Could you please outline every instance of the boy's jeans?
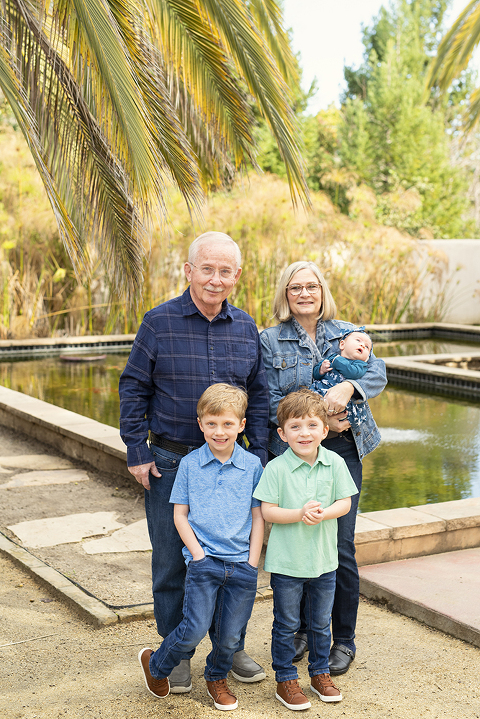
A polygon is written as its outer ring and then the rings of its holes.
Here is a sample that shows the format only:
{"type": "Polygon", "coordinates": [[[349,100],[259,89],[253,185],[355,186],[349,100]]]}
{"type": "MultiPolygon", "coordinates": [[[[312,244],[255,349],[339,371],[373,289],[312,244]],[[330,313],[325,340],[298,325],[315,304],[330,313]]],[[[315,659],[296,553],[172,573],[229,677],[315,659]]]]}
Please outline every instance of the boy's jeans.
{"type": "Polygon", "coordinates": [[[205,678],[208,682],[225,678],[232,666],[233,655],[237,650],[241,634],[251,614],[256,592],[258,570],[246,562],[233,563],[206,555],[202,560],[190,561],[187,570],[183,610],[183,619],[173,632],[168,635],[160,647],[150,658],[150,671],[153,677],[160,679],[168,676],[181,660],[191,656],[195,648],[209,631],[212,644],[212,650],[206,659],[205,678]]]}
{"type": "Polygon", "coordinates": [[[315,578],[300,578],[271,573],[271,586],[273,590],[274,608],[274,619],[272,631],[272,666],[276,673],[276,682],[282,682],[298,678],[297,668],[292,663],[295,655],[294,636],[300,626],[300,603],[304,594],[309,654],[308,672],[311,677],[319,674],[330,673],[328,660],[331,640],[330,621],[335,592],[336,572],[332,571],[315,578]]]}

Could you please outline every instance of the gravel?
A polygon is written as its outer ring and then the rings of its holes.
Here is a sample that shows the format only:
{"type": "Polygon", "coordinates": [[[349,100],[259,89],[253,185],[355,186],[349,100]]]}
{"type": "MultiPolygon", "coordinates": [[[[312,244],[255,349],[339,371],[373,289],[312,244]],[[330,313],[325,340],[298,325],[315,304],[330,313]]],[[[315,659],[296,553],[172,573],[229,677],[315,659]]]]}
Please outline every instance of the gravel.
{"type": "MultiPolygon", "coordinates": [[[[19,643],[0,647],[0,716],[4,719],[135,719],[144,716],[201,719],[219,716],[207,695],[202,675],[204,658],[208,650],[208,641],[204,639],[192,661],[194,687],[189,695],[172,695],[163,700],[155,700],[145,689],[137,659],[138,650],[145,646],[157,647],[158,639],[154,623],[149,620],[97,629],[86,624],[4,556],[0,555],[0,606],[0,644],[19,643]]],[[[313,702],[305,717],[347,717],[351,719],[422,719],[480,719],[480,650],[363,599],[360,605],[356,658],[347,674],[335,679],[345,699],[337,705],[322,704],[308,689],[307,661],[299,664],[300,682],[313,702]]],[[[286,717],[292,714],[274,698],[275,686],[269,651],[272,610],[271,601],[256,603],[247,636],[247,650],[267,668],[267,679],[258,684],[241,684],[232,679],[230,685],[240,701],[234,716],[246,719],[286,717]]]]}

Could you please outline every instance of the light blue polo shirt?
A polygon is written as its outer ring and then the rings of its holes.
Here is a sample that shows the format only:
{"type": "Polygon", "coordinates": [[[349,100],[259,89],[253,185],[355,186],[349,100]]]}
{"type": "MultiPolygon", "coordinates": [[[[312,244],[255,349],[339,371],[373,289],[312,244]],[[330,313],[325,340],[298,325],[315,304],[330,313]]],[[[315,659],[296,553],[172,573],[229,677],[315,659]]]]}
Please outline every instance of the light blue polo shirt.
{"type": "MultiPolygon", "coordinates": [[[[207,443],[181,459],[170,497],[170,503],[189,505],[188,521],[206,555],[233,562],[248,561],[252,520],[251,509],[261,505],[259,500],[253,498],[253,493],[260,479],[263,470],[259,458],[245,450],[236,443],[231,458],[222,464],[213,454],[207,443]]],[[[187,565],[193,556],[185,546],[183,552],[187,565]]]]}

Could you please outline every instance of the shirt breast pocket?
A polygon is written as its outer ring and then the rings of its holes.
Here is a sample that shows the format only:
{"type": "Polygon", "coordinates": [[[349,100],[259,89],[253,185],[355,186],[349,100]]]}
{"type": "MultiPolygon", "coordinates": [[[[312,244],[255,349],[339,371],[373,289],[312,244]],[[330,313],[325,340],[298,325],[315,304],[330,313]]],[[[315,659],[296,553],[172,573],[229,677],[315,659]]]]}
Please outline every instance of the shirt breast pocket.
{"type": "Polygon", "coordinates": [[[298,355],[275,355],[273,359],[273,366],[278,372],[280,389],[285,393],[294,388],[297,383],[297,377],[298,355]]]}

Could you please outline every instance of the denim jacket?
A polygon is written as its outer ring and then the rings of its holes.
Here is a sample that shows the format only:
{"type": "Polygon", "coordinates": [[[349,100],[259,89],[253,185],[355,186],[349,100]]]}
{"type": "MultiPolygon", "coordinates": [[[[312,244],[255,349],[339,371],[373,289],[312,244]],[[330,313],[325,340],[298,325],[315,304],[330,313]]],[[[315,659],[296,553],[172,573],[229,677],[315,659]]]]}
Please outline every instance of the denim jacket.
{"type": "MultiPolygon", "coordinates": [[[[278,455],[284,451],[285,445],[280,439],[276,430],[277,421],[276,414],[279,401],[289,393],[304,387],[310,387],[313,380],[313,361],[312,352],[306,343],[300,339],[291,320],[263,330],[260,335],[264,363],[267,374],[270,394],[270,423],[275,426],[270,433],[269,448],[272,453],[278,455]]],[[[355,389],[352,401],[362,402],[378,395],[384,388],[387,382],[385,364],[383,360],[377,358],[371,353],[368,362],[369,367],[365,375],[357,380],[349,380],[355,389]]],[[[377,447],[381,438],[380,434],[367,403],[365,407],[368,417],[353,434],[360,460],[377,447]]],[[[321,349],[323,359],[334,352],[340,353],[339,342],[346,330],[355,326],[350,323],[334,320],[324,321],[325,337],[324,345],[321,349]]]]}

